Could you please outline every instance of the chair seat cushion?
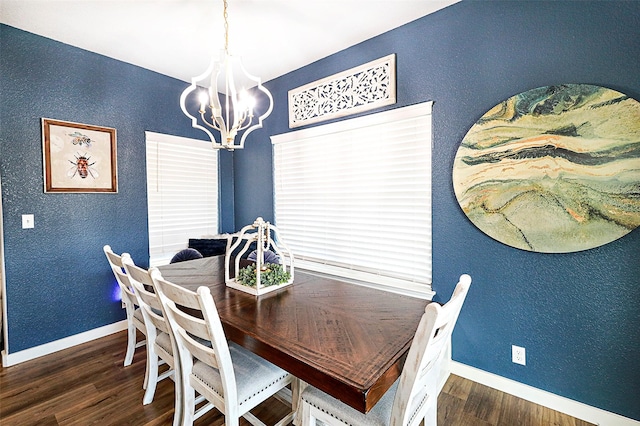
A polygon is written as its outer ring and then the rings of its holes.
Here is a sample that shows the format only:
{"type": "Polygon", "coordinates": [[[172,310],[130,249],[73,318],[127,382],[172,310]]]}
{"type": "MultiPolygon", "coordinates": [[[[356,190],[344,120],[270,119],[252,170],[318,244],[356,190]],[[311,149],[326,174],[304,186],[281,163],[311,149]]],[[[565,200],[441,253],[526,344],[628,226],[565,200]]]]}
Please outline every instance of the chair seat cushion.
{"type": "Polygon", "coordinates": [[[355,426],[357,425],[366,426],[385,426],[390,425],[391,413],[394,400],[399,381],[399,378],[367,414],[362,413],[312,386],[308,386],[301,395],[303,402],[312,405],[331,416],[338,419],[344,423],[355,426]]]}
{"type": "Polygon", "coordinates": [[[173,356],[171,341],[169,334],[158,330],[158,333],[156,339],[156,345],[158,346],[171,356],[173,356]]]}
{"type": "MultiPolygon", "coordinates": [[[[229,344],[229,349],[233,364],[238,395],[238,403],[241,405],[270,387],[275,384],[286,380],[289,374],[285,371],[262,358],[230,341],[229,344]]],[[[219,374],[218,370],[196,359],[192,369],[192,374],[201,382],[218,394],[224,396],[221,378],[219,374]]]]}
{"type": "Polygon", "coordinates": [[[144,318],[142,312],[139,307],[134,310],[134,318],[138,320],[142,323],[144,324],[144,318]]]}

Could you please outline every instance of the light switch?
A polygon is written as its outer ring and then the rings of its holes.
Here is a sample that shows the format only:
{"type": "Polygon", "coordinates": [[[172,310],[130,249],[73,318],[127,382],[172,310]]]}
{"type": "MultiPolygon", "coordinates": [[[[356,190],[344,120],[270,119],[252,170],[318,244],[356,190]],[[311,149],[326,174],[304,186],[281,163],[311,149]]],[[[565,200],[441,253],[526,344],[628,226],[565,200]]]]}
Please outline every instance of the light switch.
{"type": "Polygon", "coordinates": [[[22,228],[25,229],[34,228],[34,215],[32,214],[25,214],[23,215],[22,216],[22,228]]]}

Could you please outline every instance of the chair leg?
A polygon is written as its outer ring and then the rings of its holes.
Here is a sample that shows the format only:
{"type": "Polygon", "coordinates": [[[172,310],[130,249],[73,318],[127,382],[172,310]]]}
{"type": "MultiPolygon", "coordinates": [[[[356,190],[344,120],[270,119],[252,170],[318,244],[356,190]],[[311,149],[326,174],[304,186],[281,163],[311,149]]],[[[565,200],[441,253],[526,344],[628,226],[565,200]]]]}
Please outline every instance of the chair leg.
{"type": "Polygon", "coordinates": [[[428,407],[423,420],[422,423],[425,426],[437,426],[437,397],[433,396],[429,396],[427,403],[429,407],[428,407]]]}
{"type": "Polygon", "coordinates": [[[128,366],[132,364],[134,354],[136,347],[136,327],[132,321],[128,320],[128,335],[127,348],[124,363],[124,367],[128,366]]]}
{"type": "Polygon", "coordinates": [[[300,405],[298,408],[298,414],[294,420],[294,424],[297,426],[316,426],[316,419],[312,416],[309,404],[300,400],[300,405]]]}
{"type": "Polygon", "coordinates": [[[195,403],[195,391],[187,381],[186,386],[183,382],[183,388],[181,406],[182,407],[181,412],[182,417],[181,426],[192,426],[194,421],[195,403]]]}
{"type": "MultiPolygon", "coordinates": [[[[231,414],[225,414],[224,419],[225,417],[225,426],[239,426],[239,416],[235,416],[231,414]]],[[[249,422],[255,425],[257,423],[253,423],[247,419],[249,422]]]]}
{"type": "Polygon", "coordinates": [[[183,379],[181,373],[177,353],[174,359],[174,392],[175,396],[174,405],[174,415],[173,426],[180,426],[184,415],[183,412],[184,409],[183,404],[184,395],[183,397],[183,387],[182,383],[183,379]]]}
{"type": "Polygon", "coordinates": [[[184,423],[183,422],[184,415],[183,412],[182,402],[180,397],[176,394],[175,396],[174,409],[174,413],[173,426],[179,426],[184,423]]]}
{"type": "Polygon", "coordinates": [[[300,396],[302,392],[307,385],[306,383],[297,378],[294,378],[291,384],[291,404],[293,415],[292,424],[295,426],[300,426],[301,422],[300,420],[302,408],[302,402],[300,396]]]}
{"type": "MultiPolygon", "coordinates": [[[[153,344],[147,344],[147,355],[146,376],[147,384],[143,400],[143,405],[147,405],[153,401],[154,396],[158,379],[158,356],[155,351],[153,344]]],[[[154,340],[148,338],[147,342],[154,340]]]]}
{"type": "Polygon", "coordinates": [[[302,426],[302,421],[304,405],[301,398],[301,395],[305,388],[308,386],[307,383],[295,377],[291,387],[292,391],[292,409],[295,413],[292,422],[293,426],[302,426]]]}
{"type": "Polygon", "coordinates": [[[143,385],[143,389],[147,389],[149,381],[149,371],[148,364],[149,362],[147,357],[147,366],[145,369],[145,376],[143,385]]]}

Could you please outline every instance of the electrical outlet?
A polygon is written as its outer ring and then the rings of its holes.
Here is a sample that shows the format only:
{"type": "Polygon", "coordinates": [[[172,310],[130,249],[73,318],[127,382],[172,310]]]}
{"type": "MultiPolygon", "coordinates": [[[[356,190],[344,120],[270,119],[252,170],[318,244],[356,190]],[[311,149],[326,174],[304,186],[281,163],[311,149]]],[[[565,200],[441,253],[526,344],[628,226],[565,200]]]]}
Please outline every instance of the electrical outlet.
{"type": "Polygon", "coordinates": [[[518,346],[512,345],[512,362],[517,364],[526,365],[526,351],[524,347],[520,347],[518,346]]]}
{"type": "Polygon", "coordinates": [[[22,227],[23,229],[27,229],[34,228],[34,215],[32,214],[23,214],[22,217],[22,227]]]}

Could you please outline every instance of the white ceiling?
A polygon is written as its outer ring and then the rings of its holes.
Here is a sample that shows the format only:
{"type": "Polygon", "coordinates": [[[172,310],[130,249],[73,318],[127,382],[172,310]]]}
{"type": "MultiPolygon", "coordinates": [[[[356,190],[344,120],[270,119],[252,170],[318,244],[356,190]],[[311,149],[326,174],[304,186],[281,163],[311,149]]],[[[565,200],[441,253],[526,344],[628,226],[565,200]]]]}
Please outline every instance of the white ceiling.
{"type": "MultiPolygon", "coordinates": [[[[223,0],[0,0],[0,22],[21,29],[186,81],[203,72],[207,67],[213,55],[217,56],[224,45],[223,0]]],[[[459,1],[455,0],[228,0],[229,40],[229,53],[241,56],[245,67],[249,72],[267,81],[459,1]]]]}

